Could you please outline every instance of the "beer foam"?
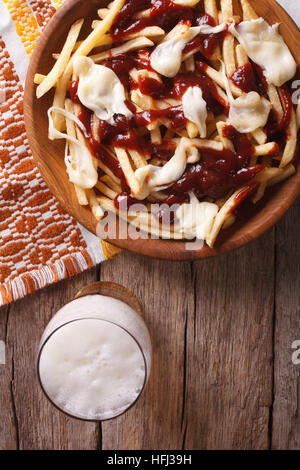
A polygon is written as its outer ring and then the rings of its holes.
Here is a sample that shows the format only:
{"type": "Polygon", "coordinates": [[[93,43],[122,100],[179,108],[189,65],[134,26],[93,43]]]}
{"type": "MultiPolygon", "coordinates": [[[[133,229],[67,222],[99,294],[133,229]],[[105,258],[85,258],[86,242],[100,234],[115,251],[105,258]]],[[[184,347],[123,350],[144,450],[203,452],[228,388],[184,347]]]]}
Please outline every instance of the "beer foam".
{"type": "Polygon", "coordinates": [[[60,408],[70,414],[83,419],[105,420],[119,415],[134,403],[143,389],[146,374],[144,358],[140,348],[132,336],[122,328],[104,320],[85,318],[67,323],[53,333],[45,344],[40,356],[39,371],[42,385],[49,398],[60,408]]]}

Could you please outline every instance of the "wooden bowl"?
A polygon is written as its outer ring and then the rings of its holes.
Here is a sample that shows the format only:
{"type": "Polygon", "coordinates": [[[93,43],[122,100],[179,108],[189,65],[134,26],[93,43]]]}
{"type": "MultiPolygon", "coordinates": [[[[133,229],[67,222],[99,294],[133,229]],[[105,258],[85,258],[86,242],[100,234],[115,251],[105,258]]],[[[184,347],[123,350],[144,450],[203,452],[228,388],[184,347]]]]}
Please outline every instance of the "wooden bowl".
{"type": "MultiPolygon", "coordinates": [[[[64,162],[64,141],[49,141],[48,136],[48,127],[47,110],[52,105],[53,91],[49,93],[38,101],[35,93],[36,87],[33,82],[35,72],[47,74],[53,65],[52,53],[60,50],[72,23],[80,17],[86,18],[85,27],[90,27],[92,20],[97,17],[97,9],[106,5],[109,0],[68,0],[57,12],[43,33],[37,45],[30,63],[26,83],[24,107],[27,136],[34,156],[40,171],[48,186],[68,213],[74,217],[91,232],[96,233],[97,224],[89,208],[80,206],[77,201],[73,186],[68,179],[64,162]]],[[[213,250],[206,245],[199,249],[187,249],[184,241],[161,240],[155,239],[127,240],[115,239],[109,241],[115,245],[146,256],[163,259],[186,260],[205,258],[225,253],[244,245],[261,235],[280,219],[293,203],[300,193],[300,165],[296,161],[297,172],[294,176],[283,183],[268,190],[263,200],[256,205],[245,208],[240,215],[236,223],[230,228],[221,232],[213,250]]],[[[273,0],[251,0],[258,14],[265,18],[272,24],[278,22],[282,23],[281,31],[299,66],[300,63],[300,31],[292,20],[282,8],[273,0]]],[[[86,36],[87,30],[81,32],[86,36]]]]}

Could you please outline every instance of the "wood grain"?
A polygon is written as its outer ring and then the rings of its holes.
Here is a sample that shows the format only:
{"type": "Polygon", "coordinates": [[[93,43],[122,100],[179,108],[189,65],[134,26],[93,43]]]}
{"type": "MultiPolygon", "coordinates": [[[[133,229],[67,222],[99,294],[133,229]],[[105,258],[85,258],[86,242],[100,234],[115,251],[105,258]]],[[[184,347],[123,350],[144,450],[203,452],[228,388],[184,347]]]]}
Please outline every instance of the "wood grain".
{"type": "MultiPolygon", "coordinates": [[[[107,0],[97,1],[69,0],[55,15],[41,36],[30,63],[26,83],[24,107],[26,128],[30,145],[40,170],[48,186],[68,212],[77,219],[87,228],[95,233],[97,224],[91,213],[90,209],[79,205],[72,185],[68,180],[64,162],[64,146],[63,142],[48,140],[48,134],[47,110],[52,105],[53,93],[49,93],[40,100],[36,100],[33,78],[36,72],[47,74],[53,64],[52,53],[60,49],[65,39],[68,29],[73,22],[80,17],[95,18],[97,7],[106,5],[107,0]]],[[[296,175],[282,184],[268,190],[265,198],[256,205],[244,211],[236,223],[230,229],[222,231],[214,249],[210,249],[206,244],[201,249],[195,248],[187,251],[184,242],[151,239],[145,240],[121,240],[117,238],[111,241],[116,245],[147,256],[163,259],[179,259],[184,260],[211,257],[222,254],[244,245],[261,235],[283,216],[299,194],[300,182],[300,167],[297,162],[298,170],[296,175]]],[[[281,30],[284,37],[299,65],[300,63],[300,50],[298,46],[300,39],[300,32],[296,25],[281,7],[273,0],[253,0],[252,3],[258,13],[268,19],[270,23],[282,23],[281,30]]],[[[239,2],[235,0],[235,7],[239,2]]]]}
{"type": "Polygon", "coordinates": [[[300,241],[299,237],[300,227],[300,200],[276,228],[277,235],[276,256],[277,261],[276,282],[276,323],[275,334],[274,393],[273,428],[272,445],[274,449],[300,449],[300,365],[292,364],[292,343],[296,340],[300,340],[300,255],[300,241]]]}
{"type": "Polygon", "coordinates": [[[10,307],[7,325],[6,345],[8,353],[8,366],[4,366],[6,379],[1,376],[1,380],[0,401],[1,405],[0,412],[0,449],[14,448],[30,450],[37,449],[58,449],[62,450],[81,449],[98,449],[101,445],[100,433],[98,425],[94,423],[86,423],[69,418],[54,408],[48,401],[42,392],[37,380],[35,368],[35,361],[39,342],[44,329],[54,313],[67,302],[72,299],[82,285],[96,280],[96,269],[85,273],[80,276],[60,283],[28,297],[15,303],[10,307]]]}
{"type": "MultiPolygon", "coordinates": [[[[12,352],[11,348],[6,345],[6,365],[0,365],[0,449],[12,450],[16,448],[17,445],[18,435],[17,423],[15,414],[12,389],[13,381],[13,375],[12,352]]],[[[7,342],[8,320],[10,308],[9,306],[0,308],[0,340],[7,342]]]]}
{"type": "Polygon", "coordinates": [[[186,390],[184,419],[186,428],[185,449],[266,449],[270,446],[269,429],[272,401],[272,334],[274,295],[274,238],[273,231],[251,245],[225,257],[195,264],[193,276],[194,292],[194,312],[188,319],[186,365],[186,390]]]}
{"type": "Polygon", "coordinates": [[[187,315],[192,313],[193,305],[193,290],[191,280],[190,263],[181,263],[160,262],[123,253],[110,262],[105,264],[101,268],[101,280],[108,280],[120,283],[131,289],[141,302],[144,308],[144,318],[149,329],[153,344],[153,362],[151,375],[149,383],[142,397],[135,407],[117,420],[102,425],[103,435],[103,449],[181,449],[183,437],[182,418],[184,379],[184,368],[185,328],[187,315]]]}
{"type": "Polygon", "coordinates": [[[299,315],[299,202],[281,222],[276,231],[277,247],[275,251],[275,229],[249,246],[220,258],[190,263],[174,263],[151,260],[124,252],[101,266],[101,280],[117,282],[131,289],[140,300],[144,309],[144,317],[149,327],[154,347],[153,368],[149,384],[137,405],[117,420],[103,423],[101,432],[99,426],[67,418],[48,403],[40,390],[35,376],[34,361],[37,346],[45,325],[56,310],[71,298],[82,287],[100,277],[95,270],[54,286],[16,303],[0,312],[0,338],[6,338],[8,363],[0,371],[0,448],[45,449],[191,449],[300,449],[299,412],[299,379],[300,367],[291,363],[291,342],[300,338],[299,315]]]}
{"type": "Polygon", "coordinates": [[[136,407],[117,421],[103,424],[103,446],[107,449],[158,449],[267,449],[269,445],[269,426],[272,401],[272,334],[274,291],[274,239],[273,232],[251,246],[217,260],[179,265],[141,259],[124,253],[102,268],[101,278],[123,283],[144,299],[146,321],[154,339],[154,364],[150,383],[142,399],[136,407]],[[264,284],[264,295],[257,296],[257,290],[264,284]]]}

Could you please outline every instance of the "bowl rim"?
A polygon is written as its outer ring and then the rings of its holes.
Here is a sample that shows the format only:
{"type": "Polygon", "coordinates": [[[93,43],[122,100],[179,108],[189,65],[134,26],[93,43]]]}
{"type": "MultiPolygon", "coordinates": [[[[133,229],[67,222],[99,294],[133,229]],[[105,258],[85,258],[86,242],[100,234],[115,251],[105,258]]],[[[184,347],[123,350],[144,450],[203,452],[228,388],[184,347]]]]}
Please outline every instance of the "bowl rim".
{"type": "MultiPolygon", "coordinates": [[[[255,240],[261,236],[280,220],[300,195],[300,163],[297,164],[295,174],[287,180],[289,184],[281,204],[277,204],[276,210],[263,219],[255,227],[255,233],[243,230],[244,225],[248,219],[242,222],[239,235],[232,240],[230,235],[223,243],[217,243],[212,249],[205,244],[201,249],[195,249],[185,250],[185,241],[154,239],[132,240],[108,239],[104,240],[119,248],[125,249],[134,253],[153,258],[167,260],[184,260],[188,261],[208,258],[218,256],[242,247],[255,240]]],[[[67,203],[54,188],[44,169],[44,161],[36,144],[37,136],[37,130],[34,126],[34,118],[35,86],[33,82],[33,78],[42,55],[47,46],[48,40],[54,32],[56,28],[76,5],[82,4],[86,0],[68,0],[59,9],[50,20],[41,35],[32,56],[27,73],[24,94],[24,110],[25,126],[29,144],[36,164],[49,189],[58,200],[64,209],[68,213],[95,235],[97,222],[93,223],[81,220],[77,215],[76,209],[67,203]]],[[[288,21],[294,24],[300,35],[300,30],[285,10],[274,0],[263,0],[264,3],[275,3],[279,10],[283,22],[288,21]]],[[[72,22],[64,21],[66,33],[72,22]]],[[[265,207],[271,202],[272,198],[263,201],[265,207]]],[[[103,4],[108,3],[108,0],[103,0],[103,4]]],[[[297,156],[300,152],[298,145],[297,156]]],[[[298,72],[300,64],[298,60],[298,72]]],[[[254,217],[256,211],[252,211],[254,217]]],[[[284,182],[277,185],[282,186],[284,182]]],[[[232,232],[237,235],[237,231],[232,232]]]]}

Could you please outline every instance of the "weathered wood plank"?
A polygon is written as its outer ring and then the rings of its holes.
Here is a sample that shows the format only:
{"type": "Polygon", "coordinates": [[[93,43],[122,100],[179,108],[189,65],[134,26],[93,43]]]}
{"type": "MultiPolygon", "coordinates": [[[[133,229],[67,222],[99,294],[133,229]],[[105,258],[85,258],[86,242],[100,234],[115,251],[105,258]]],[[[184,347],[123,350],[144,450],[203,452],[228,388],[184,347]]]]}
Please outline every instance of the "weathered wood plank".
{"type": "Polygon", "coordinates": [[[298,202],[278,225],[276,231],[277,274],[276,279],[276,325],[274,342],[275,350],[274,379],[274,395],[272,448],[277,449],[300,449],[300,366],[292,363],[292,343],[296,340],[300,340],[300,240],[299,236],[300,230],[300,200],[298,202]]]}
{"type": "MultiPolygon", "coordinates": [[[[12,397],[12,378],[11,355],[11,351],[6,346],[6,364],[0,364],[0,450],[13,450],[17,448],[17,438],[18,440],[12,397]]],[[[0,340],[6,343],[7,333],[7,323],[10,307],[2,307],[0,310],[0,340]]]]}
{"type": "Polygon", "coordinates": [[[15,422],[17,430],[19,448],[28,450],[33,449],[99,449],[100,441],[99,425],[92,423],[86,423],[67,417],[50,404],[43,394],[38,383],[35,370],[35,359],[40,338],[46,325],[54,313],[67,302],[72,299],[78,290],[84,285],[95,280],[97,276],[95,268],[74,278],[48,288],[11,305],[7,327],[7,347],[13,368],[12,397],[15,409],[15,422]]]}
{"type": "Polygon", "coordinates": [[[145,392],[138,403],[126,414],[114,421],[102,424],[103,436],[103,449],[181,449],[183,435],[182,416],[184,381],[184,350],[185,326],[187,315],[192,313],[193,303],[193,293],[189,263],[174,263],[151,260],[139,257],[124,252],[111,261],[101,266],[101,279],[117,282],[131,289],[139,298],[144,308],[144,318],[149,328],[153,343],[153,365],[150,380],[145,392]]]}
{"type": "Polygon", "coordinates": [[[187,372],[184,421],[186,429],[184,448],[189,449],[266,449],[269,445],[268,429],[272,402],[272,340],[274,273],[274,236],[272,230],[264,237],[244,248],[223,257],[195,264],[193,280],[195,297],[195,309],[188,319],[186,356],[187,372]]]}

